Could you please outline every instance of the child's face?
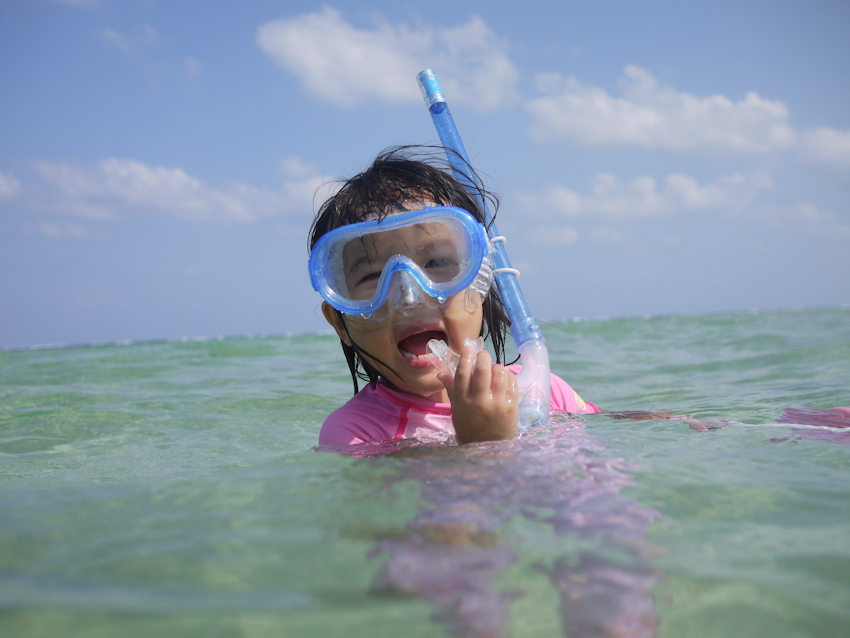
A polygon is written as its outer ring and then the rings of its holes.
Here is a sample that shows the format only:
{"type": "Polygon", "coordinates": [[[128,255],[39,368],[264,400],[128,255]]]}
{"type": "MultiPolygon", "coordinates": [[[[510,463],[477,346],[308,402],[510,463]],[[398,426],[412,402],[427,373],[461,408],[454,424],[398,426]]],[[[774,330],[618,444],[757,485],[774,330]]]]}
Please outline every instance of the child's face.
{"type": "Polygon", "coordinates": [[[393,386],[402,391],[440,403],[449,403],[448,395],[442,383],[437,378],[438,369],[434,365],[426,343],[432,339],[443,340],[456,353],[462,352],[465,338],[478,338],[482,327],[483,311],[481,304],[475,304],[475,310],[468,310],[466,302],[466,291],[461,291],[437,307],[424,308],[422,315],[401,319],[395,316],[383,321],[367,320],[355,315],[343,315],[348,329],[348,335],[336,311],[327,302],[323,303],[323,314],[347,346],[353,341],[359,348],[383,363],[368,360],[393,386]]]}
{"type": "MultiPolygon", "coordinates": [[[[463,290],[440,304],[417,289],[418,298],[425,301],[400,310],[392,309],[389,301],[371,319],[365,319],[358,315],[343,315],[343,320],[328,303],[323,303],[323,313],[345,344],[350,345],[352,341],[361,349],[379,361],[367,359],[389,382],[402,391],[438,402],[448,403],[448,396],[443,385],[437,378],[438,369],[432,363],[433,356],[426,346],[431,339],[443,340],[454,352],[461,353],[466,338],[478,338],[483,320],[483,308],[478,302],[467,308],[467,291],[463,290]]],[[[448,281],[457,274],[458,262],[457,247],[452,236],[441,231],[437,225],[419,224],[372,237],[368,241],[352,243],[351,254],[345,253],[347,286],[356,296],[367,297],[372,294],[383,264],[394,254],[401,253],[411,258],[435,281],[448,281]]],[[[410,209],[432,205],[425,197],[410,209]]],[[[413,282],[393,281],[393,285],[417,285],[413,282]]],[[[404,277],[404,273],[399,271],[394,278],[404,277]]]]}

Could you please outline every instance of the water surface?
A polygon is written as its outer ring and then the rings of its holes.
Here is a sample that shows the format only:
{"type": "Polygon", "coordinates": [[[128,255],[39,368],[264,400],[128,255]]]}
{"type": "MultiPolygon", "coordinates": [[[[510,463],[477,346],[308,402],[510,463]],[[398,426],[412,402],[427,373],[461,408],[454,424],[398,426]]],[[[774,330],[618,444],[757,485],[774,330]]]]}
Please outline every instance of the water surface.
{"type": "Polygon", "coordinates": [[[681,421],[557,416],[549,426],[508,444],[404,446],[388,456],[342,455],[314,448],[323,418],[351,395],[351,382],[336,338],[325,334],[0,351],[0,632],[5,636],[337,636],[561,636],[844,636],[850,617],[850,441],[842,428],[780,422],[787,407],[821,409],[850,404],[850,309],[563,322],[544,326],[554,369],[587,399],[609,410],[657,410],[730,420],[720,429],[697,432],[681,421]]]}

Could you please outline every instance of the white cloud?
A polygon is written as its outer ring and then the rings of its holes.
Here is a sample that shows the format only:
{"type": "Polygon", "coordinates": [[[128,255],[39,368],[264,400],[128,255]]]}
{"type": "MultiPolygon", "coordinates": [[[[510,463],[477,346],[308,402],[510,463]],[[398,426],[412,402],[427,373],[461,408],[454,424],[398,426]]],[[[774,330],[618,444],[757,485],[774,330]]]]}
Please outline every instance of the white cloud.
{"type": "Polygon", "coordinates": [[[319,176],[318,169],[313,165],[293,156],[281,160],[279,167],[279,172],[285,179],[284,190],[291,199],[302,202],[312,202],[313,208],[317,210],[323,202],[338,191],[341,185],[338,181],[331,181],[319,176]]]}
{"type": "Polygon", "coordinates": [[[336,9],[325,7],[317,12],[270,22],[259,27],[256,43],[278,66],[298,76],[309,93],[318,98],[342,106],[352,106],[368,102],[415,103],[422,99],[415,80],[418,71],[429,67],[436,73],[443,89],[449,99],[478,110],[491,110],[515,100],[518,72],[504,52],[505,46],[484,21],[476,16],[458,27],[439,29],[423,26],[412,28],[404,24],[377,23],[370,30],[360,30],[348,23],[336,9]]]}
{"type": "Polygon", "coordinates": [[[145,74],[148,82],[155,83],[163,73],[180,76],[193,80],[199,76],[203,68],[202,62],[198,58],[190,56],[178,57],[174,55],[173,46],[169,39],[161,39],[157,30],[149,24],[133,31],[125,33],[107,27],[100,31],[100,37],[107,45],[123,55],[145,74]]]}
{"type": "Polygon", "coordinates": [[[798,228],[802,227],[815,234],[850,238],[850,225],[841,217],[833,213],[821,210],[816,204],[809,202],[798,202],[793,204],[783,206],[771,205],[766,206],[757,211],[757,216],[772,225],[798,228]]]}
{"type": "Polygon", "coordinates": [[[185,57],[183,61],[183,70],[186,76],[190,78],[194,78],[201,74],[202,64],[197,58],[189,57],[185,57]]]}
{"type": "Polygon", "coordinates": [[[104,41],[111,46],[128,56],[134,59],[138,59],[147,55],[149,51],[154,51],[158,48],[159,42],[159,37],[157,31],[149,25],[146,25],[137,32],[133,34],[124,34],[109,28],[102,29],[101,35],[104,41]]]}
{"type": "Polygon", "coordinates": [[[675,174],[666,178],[664,196],[671,206],[689,210],[718,210],[739,209],[751,203],[759,192],[772,187],[773,183],[768,173],[757,171],[747,176],[739,173],[719,178],[715,183],[700,187],[692,177],[675,174]]]}
{"type": "Polygon", "coordinates": [[[295,156],[290,156],[280,161],[278,168],[280,173],[284,178],[291,179],[303,179],[313,177],[318,172],[315,166],[295,156]]]}
{"type": "Polygon", "coordinates": [[[765,219],[775,222],[790,222],[803,221],[811,223],[823,223],[831,218],[826,215],[814,204],[810,202],[799,202],[795,204],[787,206],[782,206],[770,205],[766,206],[759,211],[759,215],[765,219]]]}
{"type": "Polygon", "coordinates": [[[824,168],[840,171],[850,171],[850,129],[843,131],[825,127],[803,131],[801,138],[800,151],[805,160],[824,168]]]}
{"type": "Polygon", "coordinates": [[[641,218],[671,214],[682,211],[730,210],[739,209],[751,203],[760,191],[772,187],[772,181],[766,173],[756,172],[748,176],[737,174],[722,177],[711,184],[700,186],[693,177],[674,173],[665,179],[663,187],[659,188],[655,179],[649,176],[643,176],[627,181],[611,174],[603,173],[596,176],[592,182],[590,194],[582,195],[559,184],[552,185],[543,191],[535,194],[519,193],[517,199],[520,208],[532,218],[547,219],[554,217],[575,217],[588,214],[621,217],[632,217],[641,218]]]}
{"type": "Polygon", "coordinates": [[[602,226],[598,226],[590,229],[590,236],[596,241],[600,243],[611,244],[616,244],[621,242],[628,238],[628,236],[620,230],[602,226]]]}
{"type": "Polygon", "coordinates": [[[570,245],[576,243],[578,237],[578,233],[575,229],[565,226],[554,227],[541,225],[528,228],[526,231],[526,236],[534,241],[547,246],[556,245],[570,245]]]}
{"type": "Polygon", "coordinates": [[[123,217],[156,215],[203,222],[254,222],[287,214],[308,217],[311,212],[313,192],[322,181],[317,175],[302,174],[298,179],[285,180],[280,191],[266,190],[240,183],[231,184],[224,188],[214,188],[191,176],[181,169],[150,166],[134,160],[109,158],[94,165],[73,164],[65,162],[36,162],[34,166],[37,179],[27,196],[30,207],[36,210],[66,214],[92,219],[110,219],[123,217]]]}
{"type": "Polygon", "coordinates": [[[528,101],[525,106],[532,119],[529,133],[536,142],[544,143],[578,144],[590,146],[634,146],[654,150],[740,154],[763,154],[787,148],[795,145],[795,132],[788,122],[788,109],[782,102],[763,99],[755,92],[748,93],[742,100],[735,102],[721,95],[699,97],[660,85],[650,73],[636,66],[626,66],[621,83],[623,97],[613,97],[601,88],[583,85],[573,78],[563,78],[557,74],[537,74],[536,83],[539,90],[547,95],[528,101]]]}
{"type": "Polygon", "coordinates": [[[20,181],[13,175],[0,172],[0,199],[10,199],[16,196],[20,190],[20,181]]]}
{"type": "Polygon", "coordinates": [[[64,238],[79,239],[106,238],[110,237],[108,233],[93,233],[84,227],[78,224],[65,222],[59,223],[39,221],[33,224],[29,224],[25,225],[25,230],[32,232],[33,231],[52,239],[64,238]]]}

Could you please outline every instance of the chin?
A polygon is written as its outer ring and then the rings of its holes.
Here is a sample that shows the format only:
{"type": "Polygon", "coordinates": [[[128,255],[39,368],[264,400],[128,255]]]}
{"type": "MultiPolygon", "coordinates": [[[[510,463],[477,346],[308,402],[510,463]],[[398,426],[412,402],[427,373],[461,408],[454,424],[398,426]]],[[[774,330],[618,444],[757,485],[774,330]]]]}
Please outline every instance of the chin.
{"type": "MultiPolygon", "coordinates": [[[[437,369],[431,366],[432,374],[424,373],[417,379],[402,378],[393,384],[401,391],[411,394],[430,400],[433,395],[442,393],[445,389],[442,383],[437,378],[437,369]]],[[[435,402],[443,402],[441,397],[435,402]]]]}

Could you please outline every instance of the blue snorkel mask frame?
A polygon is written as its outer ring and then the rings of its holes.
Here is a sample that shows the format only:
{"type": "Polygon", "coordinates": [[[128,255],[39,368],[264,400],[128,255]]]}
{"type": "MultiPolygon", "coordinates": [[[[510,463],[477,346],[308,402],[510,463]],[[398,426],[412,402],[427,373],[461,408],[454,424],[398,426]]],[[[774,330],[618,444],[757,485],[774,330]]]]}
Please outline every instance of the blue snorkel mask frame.
{"type": "Polygon", "coordinates": [[[517,280],[519,272],[511,266],[504,245],[505,239],[499,235],[493,220],[493,216],[479,188],[470,182],[470,162],[446,101],[435,75],[429,68],[418,74],[417,79],[442,145],[451,151],[446,153],[455,177],[463,184],[485,212],[486,226],[496,250],[493,274],[511,324],[511,332],[522,359],[523,366],[518,378],[520,395],[519,424],[521,428],[536,424],[542,424],[548,422],[550,397],[550,371],[548,350],[538,324],[529,311],[517,280]]]}
{"type": "Polygon", "coordinates": [[[397,273],[404,272],[425,293],[441,304],[454,295],[471,287],[483,300],[490,286],[493,254],[495,250],[484,227],[463,210],[453,206],[433,206],[339,227],[322,236],[310,252],[309,271],[313,287],[332,306],[342,313],[370,318],[387,303],[393,280],[397,273]],[[366,299],[354,299],[348,292],[344,277],[343,255],[345,246],[376,234],[391,233],[396,230],[432,222],[451,229],[454,240],[462,249],[463,261],[459,265],[457,276],[447,281],[436,281],[429,276],[427,271],[409,257],[401,254],[393,255],[382,267],[374,293],[366,299]]]}

